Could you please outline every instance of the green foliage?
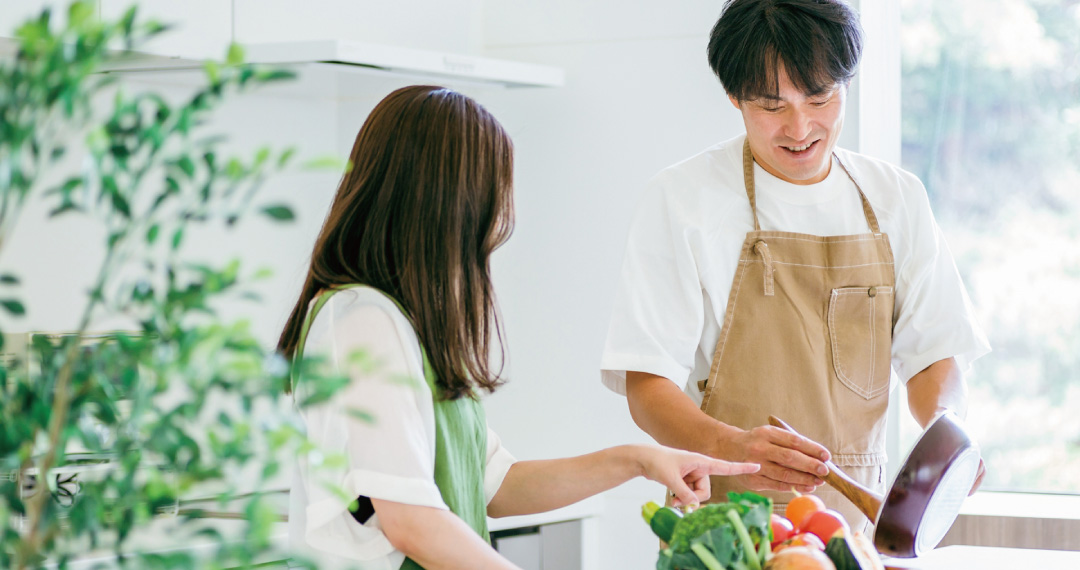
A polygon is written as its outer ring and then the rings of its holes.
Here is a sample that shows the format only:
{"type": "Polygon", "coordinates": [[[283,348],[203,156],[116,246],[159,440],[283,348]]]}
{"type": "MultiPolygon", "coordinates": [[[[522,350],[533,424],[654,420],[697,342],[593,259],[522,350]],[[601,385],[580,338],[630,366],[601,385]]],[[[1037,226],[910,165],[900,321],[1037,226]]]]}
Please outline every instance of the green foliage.
{"type": "Polygon", "coordinates": [[[725,569],[738,570],[761,569],[761,560],[758,551],[769,542],[772,500],[752,492],[743,493],[729,493],[729,502],[706,505],[686,515],[676,523],[669,548],[661,550],[657,564],[657,570],[709,570],[709,565],[696,550],[703,548],[725,569]]]}
{"type": "MultiPolygon", "coordinates": [[[[256,415],[283,399],[290,366],[257,342],[245,322],[222,322],[214,306],[223,299],[255,297],[244,288],[252,279],[236,260],[217,268],[184,257],[184,235],[195,225],[217,224],[229,227],[252,213],[278,223],[294,218],[287,204],[257,205],[258,188],[267,176],[290,165],[295,151],[260,148],[251,156],[222,157],[219,138],[201,132],[224,99],[257,86],[290,78],[290,72],[245,65],[240,47],[231,47],[223,62],[206,63],[206,83],[178,105],[154,93],[127,94],[98,71],[166,29],[160,23],[139,21],[133,7],[117,21],[99,21],[91,3],[71,4],[66,24],[59,26],[48,9],[17,29],[18,54],[0,62],[0,250],[29,197],[36,196],[50,204],[50,216],[83,216],[105,228],[104,257],[76,330],[63,336],[33,335],[26,359],[0,368],[0,568],[28,568],[48,558],[59,563],[88,547],[115,550],[123,564],[139,568],[192,568],[198,564],[189,554],[130,554],[126,542],[139,527],[169,512],[175,517],[180,496],[206,482],[228,482],[227,475],[254,463],[261,482],[281,471],[274,452],[311,449],[297,427],[272,414],[256,415]],[[55,177],[58,162],[73,152],[86,152],[83,168],[46,187],[43,174],[55,177]],[[90,336],[91,324],[109,316],[123,316],[133,324],[131,330],[90,336]],[[98,117],[102,97],[113,92],[111,108],[98,117]],[[78,471],[77,493],[64,487],[78,471]],[[222,402],[237,402],[243,413],[230,412],[222,402]],[[80,132],[84,149],[73,148],[80,132]]],[[[246,540],[227,542],[213,530],[203,532],[221,541],[213,565],[249,565],[271,548],[270,529],[277,516],[258,492],[246,501],[246,540]]],[[[0,305],[11,320],[27,313],[18,297],[19,277],[0,273],[0,305]]],[[[309,400],[324,401],[344,381],[313,374],[309,400]]]]}

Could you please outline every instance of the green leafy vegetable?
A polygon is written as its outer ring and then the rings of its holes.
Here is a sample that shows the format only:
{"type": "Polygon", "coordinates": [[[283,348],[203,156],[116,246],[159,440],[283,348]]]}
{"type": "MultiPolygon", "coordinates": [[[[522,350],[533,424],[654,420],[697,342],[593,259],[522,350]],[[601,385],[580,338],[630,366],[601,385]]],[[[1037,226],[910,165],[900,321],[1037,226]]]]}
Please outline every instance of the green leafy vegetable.
{"type": "MultiPolygon", "coordinates": [[[[770,534],[771,499],[751,492],[745,493],[728,493],[729,502],[706,505],[676,520],[670,536],[669,547],[660,551],[656,568],[660,570],[760,570],[764,559],[768,553],[770,534]]],[[[650,521],[651,526],[660,510],[657,506],[650,521]]]]}

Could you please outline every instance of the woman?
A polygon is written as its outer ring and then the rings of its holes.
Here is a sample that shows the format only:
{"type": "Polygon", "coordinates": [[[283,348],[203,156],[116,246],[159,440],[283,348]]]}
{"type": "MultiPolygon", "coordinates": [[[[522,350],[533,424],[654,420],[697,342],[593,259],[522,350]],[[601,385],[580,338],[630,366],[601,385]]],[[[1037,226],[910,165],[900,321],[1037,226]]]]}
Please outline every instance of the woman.
{"type": "MultiPolygon", "coordinates": [[[[306,283],[278,343],[285,357],[322,355],[349,378],[349,384],[325,405],[301,409],[309,436],[322,449],[347,456],[345,469],[322,472],[303,459],[291,496],[290,533],[295,546],[318,554],[323,564],[364,561],[363,568],[514,568],[489,545],[485,518],[536,513],[565,506],[641,475],[670,487],[676,504],[695,504],[709,497],[709,475],[734,475],[755,472],[757,465],[730,463],[656,446],[621,446],[578,457],[543,461],[515,461],[487,427],[479,397],[502,384],[501,369],[488,356],[503,344],[489,272],[489,255],[509,238],[512,228],[512,142],[497,121],[474,100],[441,87],[415,86],[394,91],[376,106],[359,132],[351,156],[352,168],[343,178],[315,247],[306,283]],[[357,500],[351,513],[327,481],[357,500]],[[368,422],[351,410],[358,409],[373,416],[368,422]],[[365,359],[348,357],[360,349],[365,359]]],[[[300,377],[294,392],[306,393],[300,377]]]]}

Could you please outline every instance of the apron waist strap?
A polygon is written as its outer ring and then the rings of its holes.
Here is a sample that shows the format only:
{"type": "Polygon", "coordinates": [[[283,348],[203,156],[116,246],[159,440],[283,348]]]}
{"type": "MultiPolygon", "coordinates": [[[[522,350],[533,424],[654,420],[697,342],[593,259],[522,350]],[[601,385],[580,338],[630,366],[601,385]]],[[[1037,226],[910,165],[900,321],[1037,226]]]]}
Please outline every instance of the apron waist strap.
{"type": "Polygon", "coordinates": [[[833,455],[832,459],[833,463],[840,467],[851,466],[855,466],[864,467],[881,465],[887,462],[887,456],[885,453],[871,452],[872,453],[839,454],[833,455]]]}

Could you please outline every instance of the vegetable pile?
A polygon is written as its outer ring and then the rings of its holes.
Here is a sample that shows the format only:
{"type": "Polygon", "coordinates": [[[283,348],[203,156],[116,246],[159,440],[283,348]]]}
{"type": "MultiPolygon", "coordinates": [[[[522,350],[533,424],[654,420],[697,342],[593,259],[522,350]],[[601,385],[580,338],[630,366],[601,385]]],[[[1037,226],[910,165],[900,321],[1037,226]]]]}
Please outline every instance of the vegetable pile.
{"type": "Polygon", "coordinates": [[[727,494],[729,502],[706,505],[684,516],[680,511],[651,502],[642,507],[643,517],[657,536],[668,545],[659,552],[656,570],[884,570],[881,559],[867,537],[857,532],[853,534],[841,514],[827,508],[816,496],[806,495],[798,497],[789,504],[784,516],[772,513],[773,505],[770,499],[752,492],[727,494]]]}
{"type": "Polygon", "coordinates": [[[650,502],[643,507],[643,516],[657,536],[670,546],[660,551],[656,570],[761,570],[770,551],[772,500],[755,493],[728,493],[729,502],[706,505],[684,516],[679,511],[650,502]]]}

